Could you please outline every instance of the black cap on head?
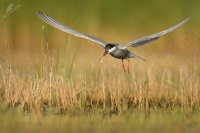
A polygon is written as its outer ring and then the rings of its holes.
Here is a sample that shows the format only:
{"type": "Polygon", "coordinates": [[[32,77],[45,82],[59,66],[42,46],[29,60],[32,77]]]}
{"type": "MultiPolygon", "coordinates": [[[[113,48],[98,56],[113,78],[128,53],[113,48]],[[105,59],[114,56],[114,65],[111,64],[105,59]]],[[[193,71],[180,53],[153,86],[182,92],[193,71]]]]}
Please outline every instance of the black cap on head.
{"type": "Polygon", "coordinates": [[[108,44],[105,46],[105,50],[108,50],[114,47],[116,45],[112,44],[108,44]]]}

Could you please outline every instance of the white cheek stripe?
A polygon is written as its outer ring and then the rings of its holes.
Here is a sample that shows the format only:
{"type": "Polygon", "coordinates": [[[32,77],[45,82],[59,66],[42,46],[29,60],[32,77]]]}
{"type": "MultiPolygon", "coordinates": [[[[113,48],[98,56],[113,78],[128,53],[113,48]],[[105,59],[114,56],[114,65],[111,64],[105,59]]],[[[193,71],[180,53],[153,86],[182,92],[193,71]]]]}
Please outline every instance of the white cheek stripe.
{"type": "Polygon", "coordinates": [[[111,48],[109,51],[108,49],[109,52],[107,53],[110,53],[116,50],[116,47],[111,48]]]}

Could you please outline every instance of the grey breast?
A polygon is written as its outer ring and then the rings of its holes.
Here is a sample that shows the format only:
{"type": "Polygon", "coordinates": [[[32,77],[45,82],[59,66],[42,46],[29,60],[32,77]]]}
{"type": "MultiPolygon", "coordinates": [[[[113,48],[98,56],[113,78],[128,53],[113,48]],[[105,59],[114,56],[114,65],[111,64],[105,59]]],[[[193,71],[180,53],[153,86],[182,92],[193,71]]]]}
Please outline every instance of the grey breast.
{"type": "Polygon", "coordinates": [[[116,49],[118,50],[114,51],[111,53],[109,54],[112,56],[119,59],[124,59],[128,58],[129,52],[127,49],[116,49]]]}

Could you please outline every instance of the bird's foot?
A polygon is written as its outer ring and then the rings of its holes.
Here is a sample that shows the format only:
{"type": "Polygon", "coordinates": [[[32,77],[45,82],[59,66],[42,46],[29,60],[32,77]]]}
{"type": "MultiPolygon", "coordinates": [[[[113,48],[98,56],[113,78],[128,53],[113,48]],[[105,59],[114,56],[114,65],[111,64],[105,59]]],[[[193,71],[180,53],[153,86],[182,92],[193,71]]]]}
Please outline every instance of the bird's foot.
{"type": "Polygon", "coordinates": [[[128,73],[130,73],[130,67],[128,65],[128,73]]]}
{"type": "Polygon", "coordinates": [[[124,71],[125,72],[126,72],[125,69],[124,63],[123,65],[122,63],[122,67],[124,71]]]}

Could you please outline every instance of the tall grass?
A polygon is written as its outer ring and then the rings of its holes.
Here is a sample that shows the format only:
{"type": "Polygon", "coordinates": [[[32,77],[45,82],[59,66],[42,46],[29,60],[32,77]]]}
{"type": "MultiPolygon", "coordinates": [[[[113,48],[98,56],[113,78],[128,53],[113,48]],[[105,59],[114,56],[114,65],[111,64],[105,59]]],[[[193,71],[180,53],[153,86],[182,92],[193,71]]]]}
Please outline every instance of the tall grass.
{"type": "MultiPolygon", "coordinates": [[[[40,55],[32,57],[27,57],[23,55],[21,57],[10,53],[10,47],[8,35],[3,18],[1,16],[2,28],[5,45],[5,55],[1,56],[0,69],[1,74],[0,79],[0,106],[1,112],[14,109],[28,113],[30,112],[43,113],[53,112],[58,113],[94,113],[117,114],[126,112],[143,111],[148,115],[153,110],[166,110],[187,111],[191,112],[199,109],[199,88],[200,84],[198,54],[189,59],[186,55],[188,49],[191,51],[198,46],[198,33],[195,33],[194,41],[192,41],[183,35],[181,44],[181,48],[177,50],[177,46],[171,46],[173,48],[169,48],[169,43],[181,43],[177,38],[182,38],[176,36],[174,40],[170,41],[169,40],[161,42],[164,47],[160,46],[160,50],[168,50],[168,53],[159,52],[155,57],[155,62],[142,63],[137,60],[132,62],[130,74],[125,73],[121,70],[121,66],[115,60],[108,57],[101,64],[96,61],[96,55],[99,51],[94,48],[92,44],[83,44],[86,42],[77,42],[89,47],[72,46],[73,40],[70,35],[66,43],[65,56],[61,53],[63,45],[58,48],[56,55],[52,54],[49,38],[53,36],[57,39],[59,35],[51,34],[48,37],[43,29],[42,37],[41,49],[40,55]],[[173,58],[175,54],[174,48],[183,56],[181,60],[185,60],[184,64],[177,63],[178,59],[173,58]],[[186,44],[191,44],[195,42],[195,46],[190,46],[186,44]],[[162,58],[157,56],[162,54],[162,58]]],[[[94,14],[99,16],[93,19],[99,22],[96,33],[102,33],[101,29],[106,29],[105,34],[109,40],[112,35],[107,36],[106,32],[112,28],[112,23],[121,29],[124,24],[126,28],[129,19],[132,23],[131,17],[123,15],[132,12],[144,22],[137,27],[145,27],[146,18],[141,18],[141,14],[134,12],[136,8],[129,8],[117,2],[116,5],[108,6],[113,4],[109,2],[106,4],[102,2],[93,7],[99,7],[94,14]],[[121,17],[120,21],[115,23],[113,21],[113,13],[116,17],[121,17]],[[112,8],[105,15],[105,12],[108,7],[112,8]],[[120,9],[128,9],[126,10],[118,10],[120,9]],[[124,21],[127,17],[128,20],[124,21]],[[126,17],[122,19],[122,16],[126,17]]],[[[26,26],[36,24],[33,22],[25,24],[19,19],[15,19],[17,24],[21,24],[23,34],[20,39],[26,42],[35,43],[38,37],[32,38],[33,34],[28,30],[29,34],[25,34],[26,26]]],[[[149,16],[148,11],[137,8],[137,11],[142,10],[144,16],[149,16]]],[[[14,44],[19,32],[13,36],[12,46],[14,44]]],[[[147,54],[156,50],[146,47],[147,54]]],[[[126,38],[125,30],[118,30],[122,32],[122,38],[126,38]]],[[[9,31],[18,31],[12,25],[9,31]]],[[[87,23],[91,20],[75,22],[79,23],[87,23]]],[[[80,13],[80,11],[76,11],[72,16],[80,13]]],[[[120,37],[111,38],[118,41],[120,37]]],[[[154,8],[151,11],[152,13],[158,10],[154,8]]],[[[20,40],[15,42],[21,46],[20,40]]],[[[50,7],[55,4],[54,2],[48,5],[50,7]]],[[[180,7],[186,7],[185,2],[180,7]]],[[[59,13],[66,8],[60,8],[59,13]]],[[[32,13],[33,9],[26,9],[32,13]]],[[[139,2],[132,5],[139,5],[139,2]]],[[[34,10],[34,17],[37,17],[34,10]]],[[[70,8],[65,9],[70,12],[70,8]]],[[[194,53],[189,52],[190,56],[194,53]]],[[[71,5],[77,5],[72,2],[71,5]]],[[[136,27],[134,33],[138,30],[136,27]]],[[[25,18],[22,14],[21,18],[25,18]]],[[[148,22],[152,22],[149,18],[148,22]]],[[[28,3],[24,2],[25,6],[28,3]]],[[[160,23],[160,20],[155,22],[160,23]]],[[[37,3],[34,7],[36,9],[37,3]]],[[[175,7],[173,10],[177,10],[175,7]]],[[[31,16],[27,16],[29,19],[31,16]]]]}
{"type": "Polygon", "coordinates": [[[113,68],[111,63],[101,64],[100,69],[95,68],[88,71],[80,64],[75,64],[69,67],[74,69],[75,71],[70,70],[70,74],[68,76],[67,73],[68,69],[63,66],[56,67],[56,62],[54,57],[43,54],[42,55],[37,63],[35,64],[39,66],[39,70],[32,64],[28,61],[34,62],[31,60],[27,61],[27,68],[23,70],[18,65],[18,68],[12,68],[12,61],[10,65],[5,62],[1,63],[1,82],[0,93],[1,111],[5,111],[13,108],[17,108],[21,111],[43,113],[47,112],[66,113],[93,113],[98,112],[111,114],[114,113],[120,113],[129,111],[131,112],[137,110],[148,112],[152,110],[168,110],[187,111],[191,112],[199,109],[199,72],[198,68],[199,64],[194,59],[189,66],[179,66],[179,72],[174,73],[168,68],[159,69],[153,64],[149,67],[143,67],[134,63],[131,74],[123,73],[120,66],[114,66],[113,68]],[[135,70],[135,68],[140,67],[141,68],[135,70]],[[113,71],[114,68],[117,71],[113,71]]]}

